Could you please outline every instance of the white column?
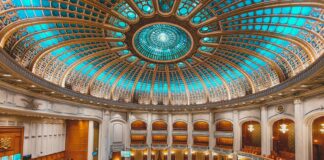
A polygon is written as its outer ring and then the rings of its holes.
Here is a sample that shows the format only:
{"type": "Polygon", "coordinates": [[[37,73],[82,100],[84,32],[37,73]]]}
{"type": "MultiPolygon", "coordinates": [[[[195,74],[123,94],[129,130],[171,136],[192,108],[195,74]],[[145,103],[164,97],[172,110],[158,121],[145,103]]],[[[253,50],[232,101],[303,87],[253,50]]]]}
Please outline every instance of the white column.
{"type": "Polygon", "coordinates": [[[110,155],[109,135],[109,131],[110,115],[109,111],[103,111],[103,117],[102,121],[100,125],[99,132],[99,154],[98,156],[100,160],[108,160],[110,155]]]}
{"type": "Polygon", "coordinates": [[[148,113],[147,128],[147,142],[148,148],[147,159],[150,160],[151,160],[152,157],[151,156],[152,151],[151,153],[152,143],[152,114],[150,113],[148,113]]]}
{"type": "Polygon", "coordinates": [[[88,130],[88,158],[86,159],[91,160],[93,160],[93,156],[92,155],[93,151],[94,139],[94,123],[93,121],[89,121],[88,130]]]}
{"type": "Polygon", "coordinates": [[[127,125],[126,123],[127,128],[125,145],[126,150],[130,150],[131,138],[131,112],[128,112],[127,115],[127,125]]]}
{"type": "Polygon", "coordinates": [[[209,152],[210,150],[209,155],[209,160],[213,160],[213,149],[215,145],[215,132],[214,117],[214,113],[212,112],[210,112],[209,119],[209,152]]]}
{"type": "Polygon", "coordinates": [[[173,139],[172,135],[173,127],[172,118],[172,114],[169,113],[168,116],[168,135],[167,139],[168,149],[168,160],[171,160],[171,156],[172,156],[171,152],[172,148],[172,137],[173,139]]]}
{"type": "Polygon", "coordinates": [[[268,132],[269,128],[268,123],[268,111],[266,106],[262,106],[261,109],[261,154],[264,155],[270,155],[270,141],[272,140],[270,136],[268,136],[268,132]]]}
{"type": "Polygon", "coordinates": [[[192,135],[193,129],[193,122],[192,113],[189,113],[188,116],[188,149],[189,147],[188,156],[188,160],[192,160],[192,151],[193,139],[192,135]]]}
{"type": "Polygon", "coordinates": [[[241,137],[239,121],[239,114],[238,110],[234,110],[233,113],[233,124],[234,140],[233,147],[234,155],[233,159],[237,159],[236,153],[239,151],[240,151],[241,145],[241,137]]]}
{"type": "Polygon", "coordinates": [[[294,113],[295,125],[295,154],[296,160],[302,160],[304,159],[305,151],[303,148],[305,143],[304,142],[305,138],[303,134],[303,103],[301,99],[300,98],[296,98],[294,101],[294,107],[295,115],[294,113]]]}

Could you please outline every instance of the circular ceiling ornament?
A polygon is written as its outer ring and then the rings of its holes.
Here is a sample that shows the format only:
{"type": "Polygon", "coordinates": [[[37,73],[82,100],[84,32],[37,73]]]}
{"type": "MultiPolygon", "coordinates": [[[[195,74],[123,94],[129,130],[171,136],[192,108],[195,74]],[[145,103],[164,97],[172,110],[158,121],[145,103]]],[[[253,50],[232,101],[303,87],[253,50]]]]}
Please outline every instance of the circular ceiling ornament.
{"type": "Polygon", "coordinates": [[[133,38],[132,43],[136,52],[137,52],[139,56],[149,61],[159,63],[168,63],[172,62],[179,61],[189,54],[193,47],[193,41],[191,36],[189,32],[177,25],[169,23],[154,23],[152,24],[146,25],[141,28],[135,33],[133,38]]]}

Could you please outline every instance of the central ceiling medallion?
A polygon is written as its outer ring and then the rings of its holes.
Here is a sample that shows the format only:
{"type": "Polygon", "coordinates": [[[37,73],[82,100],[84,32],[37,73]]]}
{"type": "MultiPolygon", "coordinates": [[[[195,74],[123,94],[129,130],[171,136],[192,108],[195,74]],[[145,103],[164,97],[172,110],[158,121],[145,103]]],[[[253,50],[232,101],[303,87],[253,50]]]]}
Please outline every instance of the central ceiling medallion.
{"type": "Polygon", "coordinates": [[[132,45],[134,46],[134,49],[140,57],[149,61],[157,63],[169,63],[179,61],[188,55],[192,49],[193,44],[193,40],[191,34],[183,28],[174,24],[168,23],[151,23],[153,24],[146,25],[140,28],[135,34],[132,41],[132,45]]]}

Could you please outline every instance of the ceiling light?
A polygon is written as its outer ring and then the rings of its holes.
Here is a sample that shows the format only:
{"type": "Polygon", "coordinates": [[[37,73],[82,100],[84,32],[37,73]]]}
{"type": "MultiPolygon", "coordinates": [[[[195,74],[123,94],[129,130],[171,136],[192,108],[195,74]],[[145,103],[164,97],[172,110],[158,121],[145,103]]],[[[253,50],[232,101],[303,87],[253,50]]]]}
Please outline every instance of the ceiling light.
{"type": "Polygon", "coordinates": [[[283,124],[280,125],[280,129],[279,130],[284,134],[289,131],[288,127],[287,129],[288,125],[283,123],[283,124]]]}
{"type": "Polygon", "coordinates": [[[255,125],[251,124],[249,125],[248,126],[248,130],[249,132],[253,132],[255,129],[254,130],[254,126],[255,125]]]}
{"type": "Polygon", "coordinates": [[[3,77],[11,77],[13,75],[9,74],[2,74],[3,77]]]}

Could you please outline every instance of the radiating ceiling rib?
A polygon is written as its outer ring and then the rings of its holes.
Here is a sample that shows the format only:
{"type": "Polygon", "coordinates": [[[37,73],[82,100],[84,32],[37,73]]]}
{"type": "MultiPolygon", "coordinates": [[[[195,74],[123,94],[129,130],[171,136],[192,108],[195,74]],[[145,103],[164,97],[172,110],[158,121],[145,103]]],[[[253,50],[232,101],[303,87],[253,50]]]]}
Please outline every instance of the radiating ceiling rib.
{"type": "Polygon", "coordinates": [[[154,88],[156,77],[157,72],[158,70],[158,66],[155,66],[153,73],[151,84],[150,95],[150,99],[153,103],[153,94],[154,88]]]}
{"type": "MultiPolygon", "coordinates": [[[[280,82],[284,81],[287,77],[286,78],[282,70],[278,64],[274,61],[273,60],[261,55],[261,54],[258,53],[251,50],[250,50],[240,47],[233,46],[231,45],[222,44],[218,45],[217,43],[216,47],[214,44],[212,47],[217,48],[217,47],[230,49],[232,50],[236,50],[248,55],[250,55],[258,58],[264,61],[270,65],[276,72],[279,78],[280,82]]],[[[207,42],[205,45],[208,46],[207,42]]]]}
{"type": "Polygon", "coordinates": [[[87,86],[86,90],[89,91],[90,94],[90,90],[89,90],[92,86],[94,81],[98,78],[99,75],[111,66],[122,61],[127,58],[131,56],[131,54],[127,54],[127,55],[122,56],[108,63],[97,71],[94,76],[90,79],[89,84],[87,86]]]}
{"type": "Polygon", "coordinates": [[[118,83],[121,77],[122,79],[122,76],[125,76],[123,75],[129,71],[129,70],[133,68],[134,65],[140,61],[138,58],[137,60],[136,60],[127,66],[118,76],[111,87],[110,92],[111,98],[114,94],[114,93],[116,86],[118,83]]]}
{"type": "MultiPolygon", "coordinates": [[[[74,50],[76,49],[74,48],[70,48],[72,49],[66,50],[66,51],[61,53],[53,58],[47,63],[46,64],[44,68],[44,71],[45,71],[49,69],[51,66],[52,68],[52,64],[56,62],[60,56],[61,56],[65,54],[74,50]]],[[[91,52],[97,50],[103,50],[107,47],[103,46],[105,47],[99,47],[97,48],[95,47],[91,49],[80,52],[76,53],[78,54],[73,54],[63,60],[62,63],[64,63],[68,61],[71,57],[74,57],[82,55],[86,53],[91,52]]],[[[86,46],[81,46],[77,47],[77,49],[79,49],[84,47],[86,46]]],[[[41,77],[44,77],[45,76],[45,72],[44,72],[41,75],[41,77]]],[[[85,47],[90,46],[92,45],[88,45],[85,47]]],[[[55,75],[55,72],[52,74],[55,75]]],[[[77,62],[79,61],[75,61],[73,62],[77,62]]]]}
{"type": "MultiPolygon", "coordinates": [[[[288,53],[284,54],[288,57],[291,55],[295,57],[298,61],[299,64],[303,64],[303,62],[299,56],[295,53],[294,53],[288,49],[287,48],[286,46],[281,46],[275,43],[270,42],[272,41],[267,41],[263,40],[250,38],[234,37],[224,37],[221,39],[226,39],[231,38],[238,39],[238,38],[243,40],[254,41],[262,42],[263,43],[272,45],[287,51],[288,52],[290,53],[286,54],[288,53]]],[[[272,52],[283,59],[284,59],[284,60],[288,65],[289,63],[290,68],[293,69],[293,68],[286,58],[285,58],[280,54],[272,51],[264,47],[259,46],[252,44],[247,44],[249,45],[267,50],[272,52]]],[[[237,43],[243,44],[245,43],[239,42],[234,42],[237,43]]],[[[303,68],[305,68],[304,65],[303,68]]]]}
{"type": "MultiPolygon", "coordinates": [[[[43,33],[54,31],[61,31],[70,30],[74,30],[77,28],[73,27],[67,27],[65,28],[54,28],[43,30],[42,30],[28,34],[25,36],[23,36],[18,40],[14,43],[10,49],[10,52],[13,52],[15,50],[19,43],[20,43],[28,38],[30,38],[38,34],[43,33]]],[[[95,28],[97,29],[89,28],[81,27],[79,28],[78,26],[77,30],[82,30],[97,31],[101,31],[101,29],[95,28]]]]}
{"type": "Polygon", "coordinates": [[[138,82],[142,76],[142,75],[144,72],[148,64],[146,61],[144,65],[143,65],[141,70],[137,76],[133,84],[131,91],[130,96],[133,102],[134,99],[133,99],[136,88],[138,82]]]}
{"type": "Polygon", "coordinates": [[[85,2],[92,5],[97,8],[103,11],[108,13],[113,16],[119,18],[117,19],[121,19],[123,21],[127,22],[128,24],[132,24],[133,22],[128,19],[117,12],[116,13],[113,9],[114,6],[111,7],[113,8],[109,8],[102,4],[97,1],[91,0],[82,0],[85,2]]]}
{"type": "MultiPolygon", "coordinates": [[[[41,39],[32,44],[26,48],[24,54],[22,56],[21,62],[22,62],[24,57],[25,57],[28,52],[28,51],[32,50],[35,46],[39,46],[39,44],[41,44],[43,42],[53,39],[63,38],[67,36],[86,36],[88,38],[101,38],[101,34],[97,33],[97,35],[95,36],[92,35],[96,35],[93,33],[76,33],[74,34],[60,34],[55,36],[51,36],[46,38],[41,39]],[[93,36],[94,37],[89,37],[92,36],[93,36]],[[97,36],[99,37],[96,37],[97,36]]],[[[72,38],[71,40],[73,40],[72,38]]]]}
{"type": "Polygon", "coordinates": [[[119,47],[105,50],[91,54],[87,56],[83,57],[68,67],[68,68],[63,75],[64,75],[62,79],[60,80],[60,84],[63,88],[65,85],[65,83],[67,76],[75,67],[84,62],[92,58],[102,55],[109,53],[111,53],[123,50],[127,48],[126,46],[122,47],[119,47]]]}
{"type": "Polygon", "coordinates": [[[196,75],[200,82],[203,86],[203,88],[205,92],[207,98],[207,102],[209,101],[210,97],[210,93],[208,89],[206,84],[203,79],[197,71],[193,68],[191,64],[186,61],[184,61],[184,62],[195,75],[196,75]]]}
{"type": "Polygon", "coordinates": [[[6,42],[10,36],[20,29],[23,28],[37,24],[57,23],[62,23],[81,24],[100,28],[107,30],[112,30],[117,32],[121,32],[123,33],[127,31],[125,29],[121,29],[107,24],[105,24],[94,22],[88,20],[84,20],[72,18],[60,17],[43,17],[41,18],[26,19],[13,22],[1,29],[0,34],[0,47],[2,48],[4,47],[6,42]]]}
{"type": "Polygon", "coordinates": [[[211,18],[201,23],[196,25],[196,27],[201,28],[199,27],[206,26],[212,22],[216,22],[229,17],[237,15],[242,13],[246,13],[255,10],[269,8],[281,7],[298,6],[305,6],[318,7],[323,8],[324,6],[324,5],[322,2],[316,1],[274,1],[270,2],[259,3],[252,5],[236,9],[236,10],[211,18]]]}
{"type": "Polygon", "coordinates": [[[169,65],[165,65],[165,69],[167,82],[168,86],[168,102],[169,100],[168,104],[171,100],[171,91],[170,78],[170,74],[169,65]]]}
{"type": "Polygon", "coordinates": [[[38,53],[33,59],[31,62],[30,66],[30,70],[31,69],[33,73],[35,69],[36,68],[34,68],[38,62],[40,60],[48,54],[49,54],[53,51],[62,47],[67,46],[74,44],[77,44],[89,42],[117,42],[123,40],[119,38],[103,38],[99,37],[101,38],[85,38],[69,40],[62,42],[56,45],[45,49],[42,53],[38,53]]]}
{"type": "Polygon", "coordinates": [[[188,21],[202,9],[212,1],[213,0],[203,0],[205,1],[201,1],[198,5],[199,6],[195,7],[186,17],[183,18],[186,19],[188,21]]]}
{"type": "Polygon", "coordinates": [[[211,57],[213,57],[218,60],[220,60],[230,65],[242,73],[248,81],[251,87],[252,91],[252,93],[255,93],[256,91],[256,89],[252,79],[250,75],[247,73],[240,67],[236,64],[224,58],[214,54],[206,53],[208,52],[198,51],[199,53],[207,55],[211,57]]]}
{"type": "Polygon", "coordinates": [[[228,98],[229,99],[231,99],[231,93],[229,87],[229,86],[226,81],[221,75],[221,74],[212,67],[207,63],[204,62],[198,58],[194,56],[193,59],[194,59],[200,62],[202,66],[203,65],[205,66],[212,71],[222,82],[227,92],[228,98]]]}
{"type": "Polygon", "coordinates": [[[243,34],[254,35],[258,35],[276,38],[285,40],[297,45],[303,48],[304,50],[308,55],[312,63],[314,61],[316,56],[316,52],[312,46],[306,42],[298,38],[286,35],[276,34],[278,33],[273,33],[262,31],[216,31],[214,32],[213,32],[201,34],[203,37],[217,37],[225,35],[243,34]]]}
{"type": "Polygon", "coordinates": [[[186,92],[187,101],[187,105],[190,105],[190,92],[188,88],[188,85],[184,76],[181,69],[177,66],[179,65],[175,65],[177,70],[184,85],[186,92]]]}
{"type": "Polygon", "coordinates": [[[140,19],[142,17],[151,17],[146,14],[143,14],[143,13],[137,6],[134,1],[135,0],[125,0],[136,13],[138,16],[139,14],[140,19]]]}

